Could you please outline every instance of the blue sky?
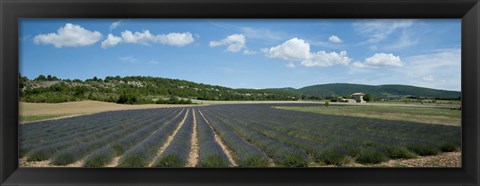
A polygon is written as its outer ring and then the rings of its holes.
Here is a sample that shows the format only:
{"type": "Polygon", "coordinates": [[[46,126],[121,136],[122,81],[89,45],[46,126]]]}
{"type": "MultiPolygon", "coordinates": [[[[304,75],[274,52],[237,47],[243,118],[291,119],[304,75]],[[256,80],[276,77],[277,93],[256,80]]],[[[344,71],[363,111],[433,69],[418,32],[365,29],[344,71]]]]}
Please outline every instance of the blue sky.
{"type": "Polygon", "coordinates": [[[32,79],[41,74],[50,74],[65,79],[86,79],[95,76],[102,78],[106,76],[130,76],[135,75],[173,78],[235,88],[273,88],[288,87],[299,88],[311,85],[330,83],[354,83],[374,85],[389,84],[402,84],[449,90],[461,90],[461,59],[460,55],[461,43],[461,23],[459,19],[430,20],[426,19],[416,20],[386,20],[304,19],[176,19],[23,19],[20,23],[20,73],[32,79]]]}

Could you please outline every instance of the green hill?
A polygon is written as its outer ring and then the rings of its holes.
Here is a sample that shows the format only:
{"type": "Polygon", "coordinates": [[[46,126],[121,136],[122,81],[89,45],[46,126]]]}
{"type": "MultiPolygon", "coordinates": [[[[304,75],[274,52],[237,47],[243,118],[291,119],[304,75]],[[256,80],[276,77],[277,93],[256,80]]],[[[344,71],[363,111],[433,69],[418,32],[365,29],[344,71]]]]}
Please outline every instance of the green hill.
{"type": "Polygon", "coordinates": [[[94,100],[111,102],[135,104],[152,103],[164,103],[161,101],[179,97],[186,99],[213,100],[298,100],[297,94],[289,91],[279,90],[236,89],[225,87],[205,84],[182,80],[155,77],[135,76],[120,77],[120,76],[113,77],[109,76],[104,79],[100,79],[96,77],[82,81],[77,79],[73,80],[65,79],[60,79],[54,76],[47,76],[49,77],[41,76],[32,80],[25,77],[20,77],[20,97],[21,101],[30,102],[36,102],[53,103],[74,101],[87,100],[94,100]]]}
{"type": "Polygon", "coordinates": [[[413,86],[403,85],[380,85],[376,86],[370,85],[353,84],[339,83],[334,84],[328,84],[309,86],[305,87],[295,90],[296,93],[299,94],[311,96],[319,96],[323,97],[328,96],[347,96],[353,93],[357,92],[368,93],[372,95],[377,98],[395,98],[411,96],[414,97],[442,98],[457,98],[461,96],[461,92],[457,91],[450,91],[433,89],[413,86]]]}
{"type": "Polygon", "coordinates": [[[135,76],[119,77],[107,77],[104,79],[95,78],[84,80],[78,80],[60,79],[54,76],[40,76],[32,80],[25,77],[20,77],[20,101],[53,103],[84,100],[94,100],[112,102],[133,104],[154,103],[175,103],[179,102],[178,98],[188,99],[209,100],[221,100],[225,101],[232,100],[294,100],[303,99],[318,100],[333,96],[348,96],[356,92],[367,93],[373,95],[376,99],[381,98],[399,98],[411,96],[411,97],[456,99],[460,97],[461,93],[457,91],[449,91],[402,85],[383,85],[377,86],[339,83],[335,84],[328,84],[309,86],[298,89],[290,88],[292,87],[267,89],[237,89],[182,80],[154,77],[135,76]]]}

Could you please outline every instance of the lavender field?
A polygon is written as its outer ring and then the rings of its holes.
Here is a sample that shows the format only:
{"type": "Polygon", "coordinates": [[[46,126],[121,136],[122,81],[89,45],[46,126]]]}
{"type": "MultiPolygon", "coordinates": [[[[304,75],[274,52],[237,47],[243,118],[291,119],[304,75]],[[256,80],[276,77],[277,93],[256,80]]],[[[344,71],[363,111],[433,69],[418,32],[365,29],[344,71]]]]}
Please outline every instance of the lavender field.
{"type": "Polygon", "coordinates": [[[273,108],[280,106],[323,106],[316,104],[228,104],[178,108],[165,108],[134,110],[114,111],[49,121],[35,122],[19,126],[19,139],[20,161],[26,162],[23,166],[34,166],[41,162],[43,166],[92,167],[301,167],[336,166],[354,162],[360,164],[371,165],[394,159],[408,159],[459,150],[461,145],[461,126],[453,126],[402,121],[330,115],[273,108]]]}

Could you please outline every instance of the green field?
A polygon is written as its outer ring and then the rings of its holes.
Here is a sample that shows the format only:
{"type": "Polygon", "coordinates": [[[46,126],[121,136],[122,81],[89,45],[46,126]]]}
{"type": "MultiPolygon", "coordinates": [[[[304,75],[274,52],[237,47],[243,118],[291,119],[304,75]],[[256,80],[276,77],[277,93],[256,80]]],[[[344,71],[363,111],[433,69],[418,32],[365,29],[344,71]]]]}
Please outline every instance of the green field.
{"type": "Polygon", "coordinates": [[[274,106],[274,108],[281,109],[324,114],[342,116],[348,116],[370,118],[390,120],[408,121],[415,122],[433,124],[442,124],[460,126],[461,124],[461,110],[457,110],[444,107],[432,107],[410,106],[375,105],[330,105],[329,107],[321,106],[309,106],[305,107],[293,106],[274,106]]]}
{"type": "Polygon", "coordinates": [[[40,115],[26,116],[22,116],[22,114],[19,118],[20,123],[23,123],[37,121],[49,119],[65,116],[67,115],[57,114],[53,114],[55,115],[40,115]]]}

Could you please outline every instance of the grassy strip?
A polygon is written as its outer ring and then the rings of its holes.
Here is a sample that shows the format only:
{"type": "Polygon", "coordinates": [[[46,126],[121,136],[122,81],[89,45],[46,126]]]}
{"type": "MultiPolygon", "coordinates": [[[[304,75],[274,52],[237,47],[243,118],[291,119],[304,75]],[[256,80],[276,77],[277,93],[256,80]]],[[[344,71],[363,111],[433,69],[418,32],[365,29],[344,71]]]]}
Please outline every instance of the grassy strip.
{"type": "Polygon", "coordinates": [[[50,119],[55,118],[66,116],[68,116],[68,114],[55,114],[53,115],[31,115],[27,116],[23,115],[20,115],[19,120],[20,123],[23,124],[25,123],[37,121],[50,119]]]}
{"type": "Polygon", "coordinates": [[[341,106],[331,106],[327,107],[321,106],[310,106],[306,107],[288,106],[276,106],[272,108],[288,110],[317,113],[340,116],[348,116],[370,118],[389,120],[407,121],[434,124],[444,124],[457,126],[461,125],[461,111],[442,108],[411,107],[393,106],[364,105],[343,105],[341,106]]]}

